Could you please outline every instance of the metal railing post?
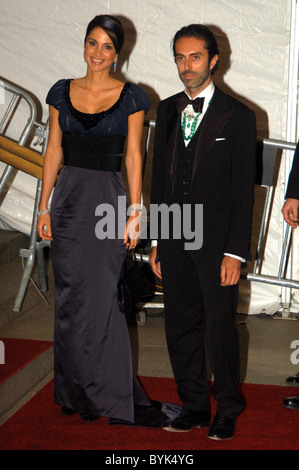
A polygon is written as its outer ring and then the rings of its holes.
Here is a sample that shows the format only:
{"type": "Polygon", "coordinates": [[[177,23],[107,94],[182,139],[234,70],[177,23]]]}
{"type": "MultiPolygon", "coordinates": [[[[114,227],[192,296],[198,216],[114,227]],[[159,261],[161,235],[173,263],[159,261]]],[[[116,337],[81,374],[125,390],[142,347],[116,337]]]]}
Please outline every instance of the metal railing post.
{"type": "MultiPolygon", "coordinates": [[[[30,237],[29,245],[28,249],[24,249],[20,250],[20,256],[26,258],[26,262],[18,292],[14,303],[13,310],[19,312],[23,302],[30,277],[36,258],[37,260],[37,265],[38,269],[40,292],[46,292],[47,286],[44,265],[44,259],[43,248],[50,245],[50,242],[44,240],[38,241],[38,233],[36,228],[38,207],[40,199],[42,185],[42,181],[38,179],[37,182],[36,194],[34,204],[32,223],[30,237]]],[[[46,149],[48,138],[48,121],[44,128],[44,135],[42,153],[43,156],[46,149]]],[[[41,133],[41,126],[38,132],[41,133]]]]}

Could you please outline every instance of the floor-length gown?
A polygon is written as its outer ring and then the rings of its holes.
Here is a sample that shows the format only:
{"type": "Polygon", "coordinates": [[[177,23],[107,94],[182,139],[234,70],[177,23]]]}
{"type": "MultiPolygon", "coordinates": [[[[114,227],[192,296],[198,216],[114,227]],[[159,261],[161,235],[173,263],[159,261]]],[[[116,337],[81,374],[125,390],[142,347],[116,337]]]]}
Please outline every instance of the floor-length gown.
{"type": "MultiPolygon", "coordinates": [[[[70,79],[58,81],[50,90],[46,102],[59,110],[59,124],[63,133],[62,144],[64,155],[64,164],[54,191],[51,206],[51,217],[53,237],[52,246],[52,261],[55,280],[54,372],[54,401],[58,405],[132,423],[136,422],[136,410],[140,405],[152,407],[152,403],[142,391],[133,375],[130,342],[125,315],[120,312],[117,301],[117,283],[125,253],[124,236],[119,236],[118,229],[123,230],[116,222],[122,218],[118,212],[119,202],[124,200],[126,193],[120,169],[124,143],[128,130],[128,116],[141,110],[148,111],[150,102],[140,87],[131,83],[125,84],[116,103],[109,110],[95,114],[81,113],[73,107],[70,97],[70,79]],[[108,206],[110,217],[105,230],[105,225],[97,225],[101,219],[97,214],[108,215],[102,209],[108,206]],[[115,223],[111,224],[112,213],[115,223]]],[[[159,426],[165,417],[172,418],[177,409],[162,405],[163,412],[153,417],[154,424],[159,426]]]]}

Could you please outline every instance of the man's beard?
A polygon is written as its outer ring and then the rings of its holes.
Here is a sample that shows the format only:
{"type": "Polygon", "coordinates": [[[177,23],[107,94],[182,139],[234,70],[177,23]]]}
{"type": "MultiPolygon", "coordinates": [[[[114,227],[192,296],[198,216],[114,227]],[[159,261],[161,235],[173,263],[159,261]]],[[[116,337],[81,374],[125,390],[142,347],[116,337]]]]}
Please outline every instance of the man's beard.
{"type": "Polygon", "coordinates": [[[206,69],[202,72],[183,72],[180,74],[180,78],[186,87],[186,88],[190,90],[202,88],[200,87],[209,79],[210,75],[210,71],[209,64],[206,69]],[[187,79],[184,78],[184,75],[193,75],[193,78],[187,79]]]}

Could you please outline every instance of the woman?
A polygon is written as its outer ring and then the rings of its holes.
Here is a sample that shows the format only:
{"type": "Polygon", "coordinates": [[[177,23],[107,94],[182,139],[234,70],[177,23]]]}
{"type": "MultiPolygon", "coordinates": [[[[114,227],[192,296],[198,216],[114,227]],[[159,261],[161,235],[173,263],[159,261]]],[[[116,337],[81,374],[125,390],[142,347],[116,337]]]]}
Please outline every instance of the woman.
{"type": "Polygon", "coordinates": [[[127,248],[134,248],[138,240],[128,229],[139,214],[141,198],[141,156],[140,145],[145,113],[150,105],[147,96],[136,84],[120,82],[110,75],[110,68],[115,68],[124,37],[122,25],[116,18],[106,15],[99,15],[92,20],[88,26],[85,39],[84,56],[87,66],[87,74],[82,78],[70,80],[59,80],[48,92],[50,134],[44,161],[43,182],[39,208],[37,227],[40,237],[52,240],[52,260],[55,279],[54,377],[54,398],[64,414],[69,415],[79,412],[84,420],[89,422],[101,416],[136,424],[136,405],[152,405],[133,377],[130,344],[125,315],[120,313],[117,300],[117,282],[127,248]],[[120,171],[124,142],[127,136],[127,148],[125,160],[132,211],[123,232],[124,238],[117,237],[103,238],[95,230],[98,220],[96,209],[100,204],[109,204],[115,209],[115,219],[119,220],[118,207],[119,197],[126,197],[126,192],[120,171]],[[51,217],[48,208],[48,201],[63,160],[63,166],[55,188],[51,205],[51,217]]]}

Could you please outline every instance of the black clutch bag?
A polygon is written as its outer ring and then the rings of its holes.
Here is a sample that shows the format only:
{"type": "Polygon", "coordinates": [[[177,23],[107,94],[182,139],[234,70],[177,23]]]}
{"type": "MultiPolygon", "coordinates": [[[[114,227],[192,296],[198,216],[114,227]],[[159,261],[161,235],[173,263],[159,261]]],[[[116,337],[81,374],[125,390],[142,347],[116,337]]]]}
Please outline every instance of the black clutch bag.
{"type": "Polygon", "coordinates": [[[129,265],[127,258],[125,258],[123,265],[121,274],[117,284],[118,292],[118,301],[119,307],[122,313],[127,314],[133,313],[135,307],[138,302],[140,302],[147,292],[146,285],[146,277],[141,266],[137,262],[133,262],[129,265]]]}

